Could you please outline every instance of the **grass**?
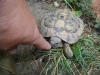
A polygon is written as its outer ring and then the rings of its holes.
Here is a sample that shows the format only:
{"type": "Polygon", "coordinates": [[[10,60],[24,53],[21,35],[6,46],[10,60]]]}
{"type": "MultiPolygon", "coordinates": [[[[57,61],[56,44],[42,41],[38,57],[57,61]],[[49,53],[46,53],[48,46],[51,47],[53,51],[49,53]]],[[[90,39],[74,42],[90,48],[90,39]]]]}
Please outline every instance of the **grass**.
{"type": "MultiPolygon", "coordinates": [[[[42,59],[42,62],[45,64],[40,66],[42,66],[42,69],[38,75],[99,75],[100,71],[100,43],[99,39],[100,41],[100,36],[99,36],[95,33],[89,34],[86,36],[85,37],[83,32],[83,35],[80,40],[76,43],[72,45],[70,45],[70,46],[73,51],[74,55],[73,57],[69,59],[64,56],[62,48],[58,48],[52,49],[49,51],[42,51],[44,50],[37,51],[35,55],[37,55],[41,57],[40,59],[42,59]]],[[[25,70],[25,74],[27,73],[25,70]]],[[[18,73],[20,73],[19,70],[18,73]]],[[[35,61],[37,61],[36,59],[35,61]]],[[[23,73],[22,71],[21,73],[23,73]]],[[[38,63],[37,64],[38,66],[38,63]]]]}
{"type": "Polygon", "coordinates": [[[65,8],[66,7],[70,9],[79,17],[83,18],[85,23],[86,23],[91,26],[95,28],[100,28],[100,20],[97,18],[96,13],[93,12],[93,5],[92,0],[57,0],[59,1],[55,0],[48,0],[51,1],[50,5],[51,3],[50,7],[53,11],[54,10],[58,8],[55,8],[54,9],[53,2],[56,1],[59,3],[60,7],[59,8],[65,8]]]}
{"type": "MultiPolygon", "coordinates": [[[[45,64],[46,64],[40,74],[41,75],[99,75],[100,71],[100,36],[96,34],[97,33],[92,31],[93,33],[91,34],[86,35],[88,36],[82,36],[82,38],[76,43],[72,45],[71,46],[72,51],[73,49],[74,56],[70,59],[66,58],[63,54],[63,52],[61,48],[53,49],[52,49],[48,52],[46,52],[46,58],[43,59],[46,60],[45,64]]],[[[81,16],[79,12],[79,14],[81,18],[85,19],[84,22],[88,24],[89,25],[90,25],[95,28],[99,28],[100,27],[99,20],[96,16],[94,12],[92,10],[92,0],[64,0],[64,2],[67,6],[69,8],[73,11],[79,11],[81,12],[81,16]]]]}
{"type": "MultiPolygon", "coordinates": [[[[35,55],[39,54],[41,54],[36,57],[43,55],[44,55],[44,58],[42,60],[43,64],[44,62],[45,64],[41,72],[40,71],[40,75],[99,75],[100,73],[100,36],[96,34],[93,30],[91,34],[86,34],[88,35],[84,36],[84,32],[82,38],[76,43],[72,45],[70,45],[72,50],[73,50],[74,55],[73,57],[69,59],[64,56],[62,48],[58,48],[52,49],[49,51],[41,51],[36,53],[35,55]]],[[[91,10],[92,9],[92,5],[91,0],[64,0],[63,2],[73,11],[81,11],[82,13],[83,14],[79,16],[84,19],[85,19],[85,23],[87,23],[87,24],[92,26],[98,28],[99,26],[98,20],[95,15],[91,10]],[[90,3],[88,2],[84,2],[86,1],[90,1],[90,3]]],[[[52,4],[51,7],[52,9],[52,4]]]]}
{"type": "Polygon", "coordinates": [[[73,49],[74,56],[70,59],[66,58],[63,54],[63,53],[62,49],[53,49],[48,52],[47,50],[46,54],[47,54],[43,60],[46,60],[45,64],[46,64],[40,74],[41,75],[67,75],[65,74],[70,75],[89,75],[93,74],[94,75],[94,74],[98,75],[100,71],[100,51],[99,53],[100,47],[100,42],[99,42],[100,38],[97,37],[97,38],[93,39],[92,36],[93,35],[86,37],[82,37],[78,42],[72,45],[71,44],[72,51],[73,49]],[[99,44],[96,45],[94,41],[95,41],[95,39],[97,40],[98,38],[98,42],[99,44]]]}
{"type": "Polygon", "coordinates": [[[80,11],[80,13],[77,14],[76,12],[77,15],[80,15],[80,17],[82,17],[85,18],[86,21],[85,21],[87,24],[90,24],[90,21],[91,21],[91,26],[95,27],[95,28],[99,28],[100,27],[100,20],[97,18],[96,14],[92,10],[93,9],[93,3],[92,3],[92,0],[64,0],[65,3],[68,8],[70,8],[72,11],[80,11]],[[81,14],[81,15],[80,14],[81,14]]]}

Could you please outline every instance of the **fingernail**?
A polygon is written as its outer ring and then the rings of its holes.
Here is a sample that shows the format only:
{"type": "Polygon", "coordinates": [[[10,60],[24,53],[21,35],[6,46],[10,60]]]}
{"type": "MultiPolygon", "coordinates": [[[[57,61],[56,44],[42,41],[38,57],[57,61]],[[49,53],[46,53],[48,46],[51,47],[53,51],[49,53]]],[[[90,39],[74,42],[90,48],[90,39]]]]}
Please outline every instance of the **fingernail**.
{"type": "Polygon", "coordinates": [[[51,45],[46,41],[47,45],[46,43],[46,48],[47,50],[51,49],[51,45]]]}
{"type": "Polygon", "coordinates": [[[16,49],[15,49],[8,51],[8,53],[12,55],[16,53],[16,49]]]}

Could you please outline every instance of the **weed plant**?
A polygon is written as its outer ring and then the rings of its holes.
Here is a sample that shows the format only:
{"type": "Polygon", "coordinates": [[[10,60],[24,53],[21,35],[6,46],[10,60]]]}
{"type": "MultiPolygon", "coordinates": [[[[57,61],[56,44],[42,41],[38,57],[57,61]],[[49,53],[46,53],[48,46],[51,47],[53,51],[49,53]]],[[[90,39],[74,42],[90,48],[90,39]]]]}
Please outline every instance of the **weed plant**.
{"type": "Polygon", "coordinates": [[[44,63],[46,64],[40,74],[41,75],[99,75],[100,69],[100,40],[99,42],[100,38],[98,37],[92,38],[93,36],[91,35],[89,36],[84,38],[83,36],[77,43],[76,43],[72,45],[71,44],[71,48],[73,51],[74,55],[73,57],[69,59],[64,56],[63,51],[61,48],[57,49],[59,48],[51,49],[51,50],[46,52],[45,50],[44,53],[47,54],[43,60],[44,63]]]}
{"type": "MultiPolygon", "coordinates": [[[[46,52],[46,51],[42,54],[46,54],[45,58],[43,60],[47,61],[45,62],[44,63],[46,64],[42,70],[40,74],[41,75],[99,75],[100,73],[100,36],[99,36],[95,34],[90,34],[92,35],[87,35],[86,37],[82,37],[78,42],[72,45],[70,45],[72,50],[73,50],[74,55],[73,57],[69,59],[64,56],[62,48],[58,48],[52,49],[51,50],[46,52]]],[[[96,16],[94,12],[92,10],[92,0],[64,0],[65,4],[66,2],[67,7],[71,9],[77,16],[83,18],[84,22],[93,27],[98,28],[100,27],[99,20],[96,16]]]]}
{"type": "MultiPolygon", "coordinates": [[[[91,34],[86,37],[82,37],[78,42],[72,45],[70,45],[72,50],[73,50],[74,55],[73,57],[69,59],[64,56],[62,48],[58,48],[52,49],[51,50],[46,52],[45,50],[43,54],[46,54],[45,59],[44,57],[43,61],[45,60],[47,62],[44,62],[46,64],[42,70],[40,74],[41,75],[99,75],[100,73],[100,38],[99,36],[95,34],[91,34]]],[[[92,10],[93,6],[92,5],[92,0],[64,0],[65,3],[67,7],[71,9],[77,16],[83,18],[84,22],[93,27],[98,28],[100,27],[99,20],[96,16],[96,15],[92,10]]]]}
{"type": "Polygon", "coordinates": [[[73,12],[74,10],[76,14],[81,17],[84,18],[86,23],[96,28],[99,28],[100,26],[100,21],[97,17],[95,13],[93,11],[93,5],[92,0],[64,0],[64,2],[65,2],[67,7],[69,7],[73,12]],[[78,11],[78,12],[77,13],[77,11],[78,11]]]}

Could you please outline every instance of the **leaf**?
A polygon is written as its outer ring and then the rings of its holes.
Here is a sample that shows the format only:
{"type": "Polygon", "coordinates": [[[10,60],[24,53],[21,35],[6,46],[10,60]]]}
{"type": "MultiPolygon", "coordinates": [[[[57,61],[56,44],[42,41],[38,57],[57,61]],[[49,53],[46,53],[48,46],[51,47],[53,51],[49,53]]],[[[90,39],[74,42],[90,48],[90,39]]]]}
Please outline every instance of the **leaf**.
{"type": "Polygon", "coordinates": [[[95,28],[99,28],[100,26],[99,24],[95,24],[94,28],[95,26],[95,28]]]}
{"type": "Polygon", "coordinates": [[[75,10],[71,11],[74,12],[77,17],[81,17],[82,16],[82,12],[80,11],[73,11],[75,10]]]}

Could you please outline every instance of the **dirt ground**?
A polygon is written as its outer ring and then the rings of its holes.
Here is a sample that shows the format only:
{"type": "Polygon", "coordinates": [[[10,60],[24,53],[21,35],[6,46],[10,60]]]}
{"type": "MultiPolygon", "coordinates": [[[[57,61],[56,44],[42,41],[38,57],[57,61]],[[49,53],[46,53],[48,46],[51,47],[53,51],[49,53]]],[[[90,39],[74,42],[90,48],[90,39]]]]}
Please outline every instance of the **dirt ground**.
{"type": "Polygon", "coordinates": [[[50,4],[47,3],[43,1],[36,1],[30,2],[32,1],[27,1],[27,3],[35,18],[38,24],[38,27],[41,23],[41,21],[45,15],[51,11],[52,11],[50,7],[50,4]]]}

